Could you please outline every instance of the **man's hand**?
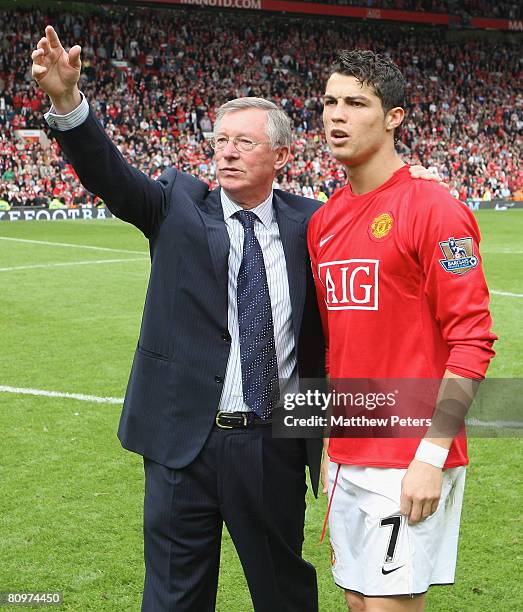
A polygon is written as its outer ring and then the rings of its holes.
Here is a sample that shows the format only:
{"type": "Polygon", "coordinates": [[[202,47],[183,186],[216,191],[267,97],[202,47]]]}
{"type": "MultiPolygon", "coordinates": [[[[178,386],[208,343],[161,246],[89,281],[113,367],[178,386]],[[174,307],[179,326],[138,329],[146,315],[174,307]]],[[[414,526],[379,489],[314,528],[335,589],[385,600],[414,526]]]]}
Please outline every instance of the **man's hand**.
{"type": "Polygon", "coordinates": [[[436,511],[441,494],[443,475],[442,469],[433,466],[427,463],[414,459],[410,464],[403,478],[402,483],[400,502],[400,512],[408,518],[410,523],[417,523],[427,518],[436,511]]]}
{"type": "Polygon", "coordinates": [[[449,188],[449,186],[440,176],[436,168],[428,169],[423,166],[419,165],[409,166],[409,171],[412,177],[436,182],[444,187],[449,188]]]}
{"type": "Polygon", "coordinates": [[[80,55],[81,49],[79,45],[73,46],[68,53],[62,46],[57,34],[52,26],[46,26],[45,31],[45,37],[41,38],[31,56],[33,61],[32,70],[32,75],[44,91],[48,94],[55,109],[60,114],[66,114],[70,112],[80,104],[81,98],[77,85],[80,75],[81,66],[80,55]]]}

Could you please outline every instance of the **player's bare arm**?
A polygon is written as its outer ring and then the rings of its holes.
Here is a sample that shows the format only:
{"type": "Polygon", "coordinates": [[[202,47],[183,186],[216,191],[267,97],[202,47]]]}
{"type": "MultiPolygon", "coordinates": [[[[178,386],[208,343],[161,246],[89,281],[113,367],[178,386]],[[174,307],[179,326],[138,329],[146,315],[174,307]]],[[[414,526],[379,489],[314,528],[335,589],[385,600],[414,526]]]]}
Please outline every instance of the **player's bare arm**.
{"type": "Polygon", "coordinates": [[[56,112],[60,114],[67,114],[76,108],[81,102],[81,98],[77,84],[80,76],[81,64],[80,56],[81,50],[80,45],[75,45],[67,52],[62,45],[56,32],[52,26],[46,26],[45,31],[45,36],[41,38],[32,54],[32,75],[40,86],[49,96],[56,112]]]}
{"type": "MultiPolygon", "coordinates": [[[[443,464],[453,440],[463,423],[466,415],[480,382],[459,376],[446,369],[444,378],[440,387],[436,408],[432,419],[432,423],[423,442],[437,446],[442,450],[440,457],[443,464]]],[[[416,523],[427,518],[437,510],[442,488],[442,468],[430,463],[430,457],[424,460],[422,456],[417,453],[418,457],[411,462],[402,482],[401,501],[400,512],[408,517],[410,523],[416,523]]],[[[438,450],[434,448],[436,459],[438,455],[438,450]]]]}

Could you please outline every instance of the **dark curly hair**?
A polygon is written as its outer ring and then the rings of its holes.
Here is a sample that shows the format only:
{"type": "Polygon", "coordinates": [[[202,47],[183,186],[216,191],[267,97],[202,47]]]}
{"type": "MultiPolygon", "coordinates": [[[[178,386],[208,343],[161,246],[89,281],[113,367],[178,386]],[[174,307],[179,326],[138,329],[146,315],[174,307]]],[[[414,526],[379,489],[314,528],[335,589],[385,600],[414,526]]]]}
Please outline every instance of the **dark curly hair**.
{"type": "MultiPolygon", "coordinates": [[[[362,84],[368,85],[380,100],[385,114],[391,109],[397,107],[405,108],[406,100],[405,96],[406,82],[401,72],[395,63],[388,57],[369,50],[341,50],[331,66],[331,75],[335,73],[347,76],[353,76],[362,84]]],[[[395,131],[395,139],[398,134],[398,127],[395,131]]]]}

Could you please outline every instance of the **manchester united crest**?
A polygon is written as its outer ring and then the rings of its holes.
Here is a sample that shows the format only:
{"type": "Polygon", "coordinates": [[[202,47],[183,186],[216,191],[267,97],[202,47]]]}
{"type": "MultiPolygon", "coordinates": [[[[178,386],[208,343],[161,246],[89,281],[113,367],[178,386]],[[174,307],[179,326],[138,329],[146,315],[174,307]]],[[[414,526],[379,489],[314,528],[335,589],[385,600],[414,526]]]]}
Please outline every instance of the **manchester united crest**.
{"type": "Polygon", "coordinates": [[[449,237],[447,241],[439,242],[440,247],[446,259],[439,260],[444,270],[453,274],[462,275],[477,267],[478,263],[478,259],[474,254],[472,237],[457,238],[449,237]]]}
{"type": "Polygon", "coordinates": [[[371,224],[369,229],[372,237],[379,240],[385,238],[390,232],[393,226],[393,218],[391,214],[386,212],[375,217],[371,224]]]}

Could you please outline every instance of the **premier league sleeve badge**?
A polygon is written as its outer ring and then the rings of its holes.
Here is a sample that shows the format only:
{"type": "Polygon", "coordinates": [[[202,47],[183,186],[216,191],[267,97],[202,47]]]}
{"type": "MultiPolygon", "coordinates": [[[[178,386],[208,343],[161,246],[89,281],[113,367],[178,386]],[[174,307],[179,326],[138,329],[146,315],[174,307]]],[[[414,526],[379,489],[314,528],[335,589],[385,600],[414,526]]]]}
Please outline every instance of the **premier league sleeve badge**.
{"type": "Polygon", "coordinates": [[[460,275],[465,274],[478,265],[478,259],[474,254],[473,241],[472,237],[457,238],[449,237],[447,241],[438,242],[445,258],[439,260],[444,270],[453,274],[460,275]]]}

